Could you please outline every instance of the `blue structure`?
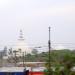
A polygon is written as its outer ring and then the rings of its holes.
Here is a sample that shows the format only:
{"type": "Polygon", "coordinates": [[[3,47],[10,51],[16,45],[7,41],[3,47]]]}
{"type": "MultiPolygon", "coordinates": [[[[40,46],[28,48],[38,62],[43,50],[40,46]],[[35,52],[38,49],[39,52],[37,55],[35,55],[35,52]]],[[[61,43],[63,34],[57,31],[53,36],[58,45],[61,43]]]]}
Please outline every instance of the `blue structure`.
{"type": "Polygon", "coordinates": [[[0,72],[0,75],[29,75],[29,70],[27,70],[23,72],[0,72]]]}
{"type": "Polygon", "coordinates": [[[0,75],[26,75],[22,72],[0,72],[0,75]]]}

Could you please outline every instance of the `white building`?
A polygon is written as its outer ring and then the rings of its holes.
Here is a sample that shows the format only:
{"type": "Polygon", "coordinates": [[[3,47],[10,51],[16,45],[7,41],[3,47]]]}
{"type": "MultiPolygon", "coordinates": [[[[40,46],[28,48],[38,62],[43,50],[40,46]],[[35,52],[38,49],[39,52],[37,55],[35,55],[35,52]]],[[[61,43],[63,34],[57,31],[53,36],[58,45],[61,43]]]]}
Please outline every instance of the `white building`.
{"type": "MultiPolygon", "coordinates": [[[[12,48],[13,55],[17,54],[15,55],[18,56],[22,56],[23,54],[27,54],[32,52],[32,49],[30,49],[25,40],[23,36],[23,33],[21,29],[20,32],[19,38],[16,43],[12,48]]],[[[9,52],[10,54],[10,51],[9,52]]]]}

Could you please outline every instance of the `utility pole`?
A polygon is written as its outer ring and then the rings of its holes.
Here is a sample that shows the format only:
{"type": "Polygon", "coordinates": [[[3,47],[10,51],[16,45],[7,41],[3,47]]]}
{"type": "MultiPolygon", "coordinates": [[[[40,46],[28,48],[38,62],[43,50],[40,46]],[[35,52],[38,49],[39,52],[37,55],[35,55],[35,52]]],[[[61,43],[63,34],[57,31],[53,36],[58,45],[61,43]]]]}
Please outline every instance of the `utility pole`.
{"type": "Polygon", "coordinates": [[[48,61],[49,65],[49,75],[50,75],[51,66],[50,61],[50,56],[51,46],[50,35],[50,26],[49,29],[49,38],[48,42],[49,52],[49,63],[48,61]]]}
{"type": "Polygon", "coordinates": [[[23,52],[23,66],[24,68],[25,66],[24,71],[26,71],[26,52],[27,51],[23,52]]]}
{"type": "Polygon", "coordinates": [[[14,50],[13,52],[15,57],[14,56],[15,62],[15,67],[17,64],[17,56],[16,56],[18,51],[14,50]]]}
{"type": "Polygon", "coordinates": [[[0,52],[0,64],[1,62],[0,67],[3,67],[3,52],[0,52]]]}
{"type": "Polygon", "coordinates": [[[23,68],[25,64],[24,63],[25,58],[24,53],[23,51],[23,68]]]}

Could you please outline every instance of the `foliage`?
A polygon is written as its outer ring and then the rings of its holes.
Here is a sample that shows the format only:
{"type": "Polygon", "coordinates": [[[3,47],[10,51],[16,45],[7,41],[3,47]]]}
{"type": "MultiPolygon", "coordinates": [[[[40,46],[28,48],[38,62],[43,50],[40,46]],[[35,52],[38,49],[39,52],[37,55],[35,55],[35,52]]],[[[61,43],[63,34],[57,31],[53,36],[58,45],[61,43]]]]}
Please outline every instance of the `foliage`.
{"type": "MultiPolygon", "coordinates": [[[[59,51],[55,50],[57,51],[53,50],[55,51],[51,51],[50,55],[51,59],[50,57],[50,64],[52,68],[53,66],[52,72],[54,72],[50,75],[72,75],[73,72],[71,70],[75,65],[75,51],[65,50],[57,50],[59,51]],[[54,69],[54,70],[53,71],[53,69],[54,69]]],[[[49,69],[49,64],[48,60],[46,60],[47,64],[46,62],[46,68],[49,69]]],[[[47,75],[49,75],[48,73],[47,75]]],[[[48,56],[47,57],[48,59],[48,56]]],[[[45,75],[46,75],[46,74],[45,73],[45,75]]]]}
{"type": "Polygon", "coordinates": [[[33,49],[32,52],[33,55],[37,55],[38,53],[37,49],[33,49]]]}

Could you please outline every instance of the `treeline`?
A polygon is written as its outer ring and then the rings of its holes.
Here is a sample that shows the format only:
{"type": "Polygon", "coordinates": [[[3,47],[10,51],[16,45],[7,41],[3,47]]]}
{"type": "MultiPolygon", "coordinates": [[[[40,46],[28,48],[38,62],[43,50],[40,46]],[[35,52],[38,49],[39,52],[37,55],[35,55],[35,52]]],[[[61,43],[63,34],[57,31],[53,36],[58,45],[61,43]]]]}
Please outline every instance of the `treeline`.
{"type": "MultiPolygon", "coordinates": [[[[64,50],[53,50],[50,52],[51,60],[54,61],[56,60],[61,62],[63,59],[65,55],[74,56],[75,56],[75,51],[73,49],[73,51],[66,49],[62,49],[64,50]]],[[[28,54],[25,56],[25,60],[28,61],[37,61],[46,62],[47,58],[48,60],[48,54],[50,53],[46,52],[44,52],[40,53],[28,54]]]]}

